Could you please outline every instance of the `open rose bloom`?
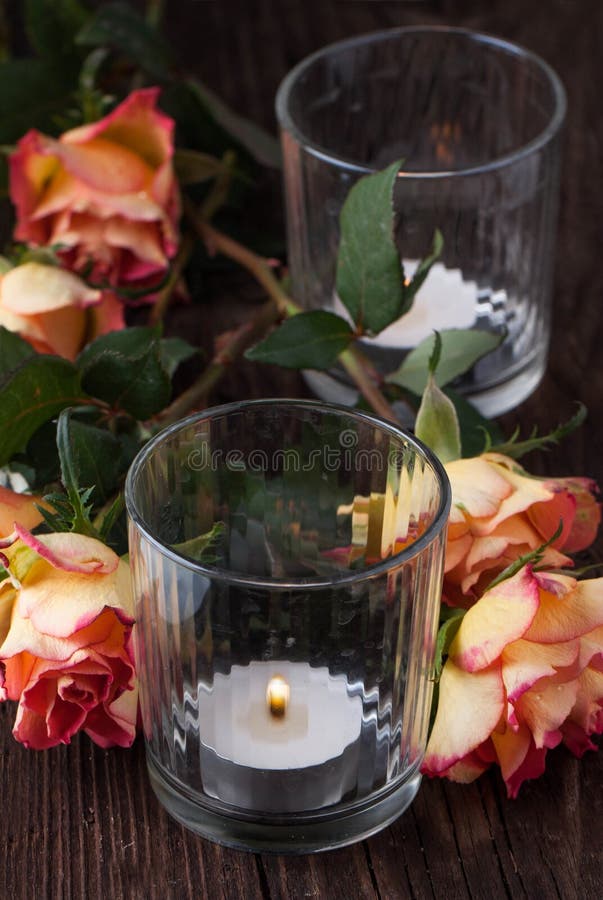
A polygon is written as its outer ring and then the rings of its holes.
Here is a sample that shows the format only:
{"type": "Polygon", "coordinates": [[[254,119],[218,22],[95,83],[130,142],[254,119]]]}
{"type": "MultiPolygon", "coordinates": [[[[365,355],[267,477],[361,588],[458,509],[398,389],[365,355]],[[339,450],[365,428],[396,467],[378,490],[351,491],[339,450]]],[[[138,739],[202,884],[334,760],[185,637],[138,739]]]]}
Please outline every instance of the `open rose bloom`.
{"type": "Polygon", "coordinates": [[[58,267],[28,261],[0,275],[0,325],[18,334],[32,345],[38,352],[54,354],[73,360],[87,341],[107,332],[123,328],[125,324],[122,305],[112,293],[91,289],[76,275],[58,267]]]}
{"type": "Polygon", "coordinates": [[[499,764],[510,797],[516,795],[523,781],[543,773],[547,750],[563,742],[577,755],[595,747],[589,736],[603,732],[603,578],[580,581],[566,575],[537,572],[527,565],[519,573],[487,591],[465,615],[451,646],[440,680],[438,709],[423,766],[424,773],[466,783],[475,779],[493,763],[499,764]]]}
{"type": "Polygon", "coordinates": [[[444,598],[450,605],[468,607],[479,597],[496,575],[521,556],[540,547],[554,535],[559,525],[563,523],[561,534],[545,552],[543,564],[554,569],[572,564],[566,552],[576,552],[589,546],[595,538],[600,521],[600,508],[594,497],[596,486],[592,480],[580,477],[541,479],[530,476],[516,461],[497,453],[486,453],[479,457],[456,460],[445,465],[452,487],[452,506],[449,522],[445,564],[444,598]]]}
{"type": "Polygon", "coordinates": [[[14,534],[3,541],[3,562],[10,574],[0,585],[0,698],[19,701],[13,735],[29,748],[42,749],[68,742],[77,731],[83,730],[101,746],[129,746],[135,737],[137,714],[137,693],[131,636],[133,624],[129,568],[108,547],[94,539],[75,534],[50,534],[36,537],[19,525],[14,534]]]}
{"type": "Polygon", "coordinates": [[[86,273],[92,282],[106,284],[113,288],[153,289],[162,278],[177,247],[177,227],[179,215],[179,197],[172,163],[174,122],[157,109],[158,88],[134,91],[106,117],[94,123],[67,131],[57,140],[32,130],[21,139],[10,159],[10,192],[17,214],[16,239],[36,246],[56,244],[63,263],[78,274],[86,273]]]}

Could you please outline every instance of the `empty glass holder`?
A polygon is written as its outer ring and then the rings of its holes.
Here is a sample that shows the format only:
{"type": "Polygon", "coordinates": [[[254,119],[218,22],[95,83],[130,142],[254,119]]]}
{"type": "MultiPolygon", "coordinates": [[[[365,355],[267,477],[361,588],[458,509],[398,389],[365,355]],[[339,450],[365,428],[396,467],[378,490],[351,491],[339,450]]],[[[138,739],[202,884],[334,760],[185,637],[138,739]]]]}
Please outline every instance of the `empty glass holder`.
{"type": "MultiPolygon", "coordinates": [[[[429,252],[436,227],[444,236],[444,251],[418,294],[410,314],[364,344],[364,349],[383,374],[394,371],[411,348],[436,329],[471,327],[496,333],[503,342],[453,385],[487,415],[495,416],[517,405],[537,387],[545,370],[549,343],[554,244],[559,192],[560,137],[566,106],[564,87],[552,69],[538,56],[509,42],[463,29],[419,26],[368,34],[325,47],[299,63],[282,82],[276,103],[283,144],[289,262],[293,295],[306,309],[323,308],[345,312],[334,288],[340,213],[348,192],[360,177],[402,160],[394,192],[395,238],[406,277],[412,276],[419,260],[429,252]]],[[[306,372],[308,382],[321,399],[352,403],[356,396],[342,369],[328,373],[306,372]]]]}

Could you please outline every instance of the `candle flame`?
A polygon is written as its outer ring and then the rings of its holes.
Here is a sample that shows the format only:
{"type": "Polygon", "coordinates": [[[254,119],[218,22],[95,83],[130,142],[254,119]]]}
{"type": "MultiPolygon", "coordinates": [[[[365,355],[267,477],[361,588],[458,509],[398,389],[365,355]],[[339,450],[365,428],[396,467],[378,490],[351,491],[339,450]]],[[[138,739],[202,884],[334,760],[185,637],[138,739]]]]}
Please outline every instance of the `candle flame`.
{"type": "Polygon", "coordinates": [[[280,718],[285,717],[290,696],[290,688],[288,683],[285,678],[279,675],[274,675],[269,682],[266,691],[266,701],[270,714],[275,717],[280,718]]]}

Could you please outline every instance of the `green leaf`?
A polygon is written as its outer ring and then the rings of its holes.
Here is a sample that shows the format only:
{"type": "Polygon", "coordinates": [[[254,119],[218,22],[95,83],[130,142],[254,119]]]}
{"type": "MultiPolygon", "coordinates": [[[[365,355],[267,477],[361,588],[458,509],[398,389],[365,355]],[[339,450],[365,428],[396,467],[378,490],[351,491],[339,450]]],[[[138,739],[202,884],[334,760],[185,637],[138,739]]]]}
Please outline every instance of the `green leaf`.
{"type": "MultiPolygon", "coordinates": [[[[449,383],[472,367],[479,359],[499,346],[505,336],[475,329],[461,330],[450,329],[439,332],[442,342],[441,354],[436,373],[436,383],[441,387],[449,383]]],[[[386,377],[386,381],[396,384],[418,395],[422,394],[427,382],[429,367],[429,359],[434,351],[435,335],[431,335],[408,353],[398,370],[386,377]]]]}
{"type": "Polygon", "coordinates": [[[223,160],[210,154],[188,149],[176,149],[174,156],[174,165],[177,178],[181,185],[187,185],[199,183],[214,178],[228,169],[223,160]]]}
{"type": "Polygon", "coordinates": [[[171,378],[181,363],[195,355],[200,353],[199,348],[193,346],[181,338],[175,337],[171,337],[160,340],[160,352],[162,364],[169,377],[171,378]]]}
{"type": "Polygon", "coordinates": [[[536,565],[542,561],[546,549],[557,541],[563,531],[563,520],[560,519],[559,524],[553,535],[544,543],[537,548],[519,557],[508,566],[491,581],[486,589],[488,591],[497,586],[502,582],[514,576],[527,564],[536,565]]]}
{"type": "Polygon", "coordinates": [[[211,115],[216,122],[229,134],[233,136],[251,155],[258,162],[263,165],[274,168],[281,168],[282,162],[280,147],[278,141],[271,135],[255,123],[230,109],[220,98],[204,85],[195,79],[191,79],[189,83],[199,102],[211,115]]]}
{"type": "Polygon", "coordinates": [[[375,334],[381,331],[399,317],[403,302],[403,278],[399,255],[394,242],[392,193],[401,163],[397,161],[382,172],[362,177],[351,189],[342,208],[340,219],[341,235],[337,265],[336,288],[340,298],[356,324],[363,332],[375,334]]]}
{"type": "Polygon", "coordinates": [[[138,419],[146,419],[158,412],[168,404],[171,397],[171,380],[163,363],[158,329],[139,327],[133,327],[101,336],[91,343],[79,356],[77,362],[82,374],[82,384],[88,393],[105,401],[138,419]]]}
{"type": "Polygon", "coordinates": [[[339,355],[355,337],[346,321],[335,314],[324,311],[312,311],[299,314],[285,320],[281,325],[259,344],[247,351],[246,357],[256,362],[270,363],[287,368],[303,368],[326,369],[333,365],[339,355]]]}
{"type": "Polygon", "coordinates": [[[75,73],[79,67],[79,56],[75,50],[74,43],[76,35],[86,21],[88,14],[84,7],[76,0],[25,0],[25,26],[30,44],[39,57],[50,62],[63,72],[75,73]]]}
{"type": "Polygon", "coordinates": [[[444,464],[461,456],[461,440],[459,423],[453,403],[436,384],[434,377],[430,373],[417,415],[415,426],[415,432],[418,438],[428,445],[444,464]]]}
{"type": "Polygon", "coordinates": [[[499,441],[502,436],[499,426],[493,421],[487,419],[469,402],[463,397],[448,387],[445,387],[444,392],[453,403],[458,417],[461,435],[462,453],[463,457],[471,457],[479,455],[494,441],[499,441]]]}
{"type": "Polygon", "coordinates": [[[0,326],[0,380],[5,375],[15,369],[20,363],[36,354],[31,345],[20,337],[2,326],[0,326]]]}
{"type": "Polygon", "coordinates": [[[459,629],[466,610],[462,609],[454,609],[446,608],[442,614],[445,618],[439,629],[436,642],[435,657],[435,674],[436,680],[439,680],[449,648],[459,629]]]}
{"type": "Polygon", "coordinates": [[[0,384],[0,466],[8,462],[13,454],[24,449],[30,438],[41,425],[67,407],[83,403],[87,400],[81,387],[79,374],[73,364],[61,358],[53,356],[36,355],[24,360],[18,368],[6,376],[0,384]]]}
{"type": "Polygon", "coordinates": [[[121,444],[117,438],[106,430],[83,423],[74,418],[70,410],[66,410],[59,416],[59,429],[64,428],[66,436],[62,460],[62,472],[68,464],[72,480],[78,487],[93,488],[92,497],[95,503],[103,502],[115,491],[124,468],[122,461],[121,444]]]}
{"type": "Polygon", "coordinates": [[[159,34],[146,21],[143,16],[128,4],[117,2],[102,4],[91,19],[87,22],[77,35],[76,44],[86,46],[109,46],[123,54],[155,78],[161,81],[167,79],[170,60],[168,46],[159,34]]]}

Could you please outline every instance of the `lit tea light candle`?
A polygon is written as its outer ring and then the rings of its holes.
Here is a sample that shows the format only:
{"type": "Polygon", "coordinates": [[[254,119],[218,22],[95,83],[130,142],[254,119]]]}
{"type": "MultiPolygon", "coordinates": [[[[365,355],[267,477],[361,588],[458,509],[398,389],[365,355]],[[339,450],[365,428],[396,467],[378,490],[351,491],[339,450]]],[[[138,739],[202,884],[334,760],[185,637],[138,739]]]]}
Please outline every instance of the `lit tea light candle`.
{"type": "Polygon", "coordinates": [[[282,717],[285,715],[290,696],[290,689],[286,680],[282,676],[278,675],[271,678],[266,689],[266,700],[271,714],[276,717],[282,717]]]}
{"type": "Polygon", "coordinates": [[[245,808],[261,808],[274,811],[318,808],[338,801],[353,785],[359,749],[363,707],[361,687],[356,685],[354,694],[344,675],[331,675],[327,667],[312,667],[306,663],[273,661],[251,663],[247,666],[233,666],[229,674],[216,674],[212,685],[199,684],[199,727],[202,740],[201,769],[205,789],[219,800],[245,808]]]}

